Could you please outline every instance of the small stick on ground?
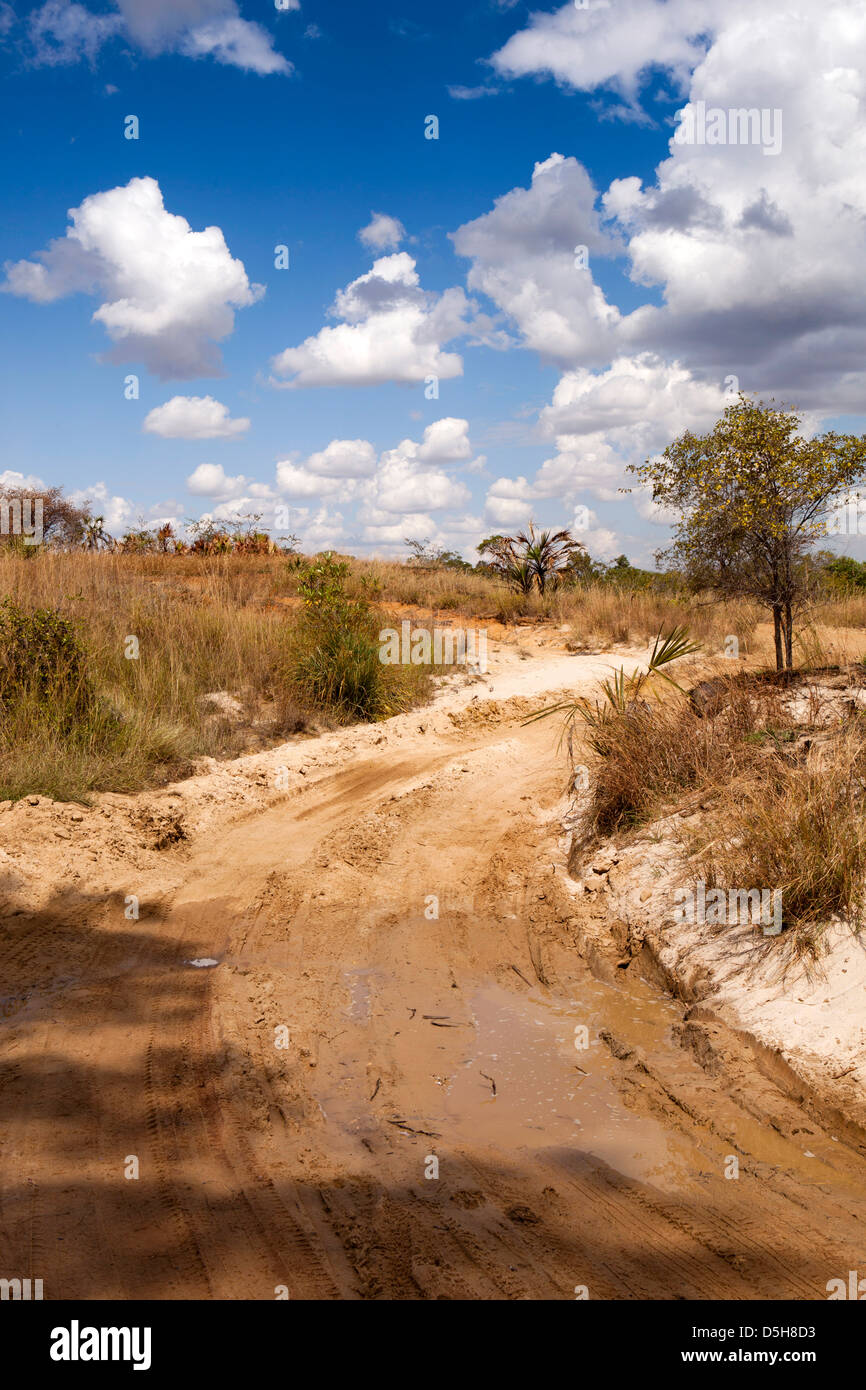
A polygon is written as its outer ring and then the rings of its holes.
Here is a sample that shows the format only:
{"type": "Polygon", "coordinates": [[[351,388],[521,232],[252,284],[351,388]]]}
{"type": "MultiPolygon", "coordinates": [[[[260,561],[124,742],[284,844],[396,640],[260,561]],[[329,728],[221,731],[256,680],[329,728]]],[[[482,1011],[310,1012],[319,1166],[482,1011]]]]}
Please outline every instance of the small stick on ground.
{"type": "Polygon", "coordinates": [[[393,1126],[398,1127],[405,1132],[428,1137],[442,1137],[439,1133],[420,1129],[416,1129],[401,1120],[391,1120],[386,1121],[393,1126]]]}

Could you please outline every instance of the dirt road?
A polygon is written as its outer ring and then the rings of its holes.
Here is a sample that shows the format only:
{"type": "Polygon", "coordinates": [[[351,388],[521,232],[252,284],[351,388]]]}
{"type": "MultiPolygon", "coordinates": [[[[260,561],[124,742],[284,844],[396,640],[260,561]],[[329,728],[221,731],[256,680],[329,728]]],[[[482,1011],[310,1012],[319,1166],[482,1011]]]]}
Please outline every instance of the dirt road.
{"type": "Polygon", "coordinates": [[[555,811],[563,790],[563,765],[551,723],[527,725],[505,704],[494,719],[464,719],[408,738],[370,745],[295,796],[163,854],[172,861],[172,892],[143,889],[138,921],[79,894],[3,922],[3,998],[24,1001],[0,1026],[0,1276],[43,1278],[45,1298],[246,1299],[572,1299],[583,1289],[593,1299],[825,1298],[827,1281],[863,1266],[866,1161],[853,1144],[822,1129],[754,1068],[734,1038],[717,1042],[727,1064],[711,1075],[675,1039],[684,1009],[627,969],[598,980],[577,954],[577,908],[567,890],[555,811]]]}

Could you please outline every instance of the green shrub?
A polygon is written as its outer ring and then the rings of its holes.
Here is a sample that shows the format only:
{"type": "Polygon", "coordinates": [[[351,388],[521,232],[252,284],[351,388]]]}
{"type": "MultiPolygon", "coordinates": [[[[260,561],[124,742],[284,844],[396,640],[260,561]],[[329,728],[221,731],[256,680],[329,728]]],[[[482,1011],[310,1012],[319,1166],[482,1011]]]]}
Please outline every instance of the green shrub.
{"type": "Polygon", "coordinates": [[[86,715],[92,703],[93,693],[87,669],[87,658],[73,622],[52,609],[42,608],[26,611],[8,597],[0,603],[0,708],[5,716],[25,704],[37,709],[43,718],[55,718],[60,725],[86,715]]]}
{"type": "Polygon", "coordinates": [[[379,632],[383,621],[365,596],[350,597],[345,590],[351,566],[327,553],[299,567],[298,593],[305,606],[294,640],[293,674],[300,697],[307,701],[328,708],[345,720],[377,720],[395,713],[413,703],[413,692],[426,682],[426,674],[413,667],[386,665],[380,660],[379,632]]]}
{"type": "Polygon", "coordinates": [[[296,679],[303,695],[315,704],[328,706],[354,719],[375,719],[382,713],[381,671],[377,646],[367,633],[337,626],[328,626],[319,632],[310,648],[299,653],[296,666],[296,679]]]}

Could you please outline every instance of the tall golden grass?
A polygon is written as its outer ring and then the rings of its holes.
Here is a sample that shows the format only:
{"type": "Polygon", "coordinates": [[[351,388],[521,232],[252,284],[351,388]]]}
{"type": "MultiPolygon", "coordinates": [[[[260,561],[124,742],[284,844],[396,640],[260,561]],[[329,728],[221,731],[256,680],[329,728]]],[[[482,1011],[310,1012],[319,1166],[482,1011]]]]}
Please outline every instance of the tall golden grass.
{"type": "MultiPolygon", "coordinates": [[[[320,702],[340,685],[323,672],[298,590],[302,561],[278,555],[124,555],[50,551],[28,554],[0,548],[0,600],[8,595],[24,608],[51,608],[75,621],[98,697],[91,716],[71,735],[56,714],[23,702],[17,711],[6,710],[0,723],[0,798],[39,792],[63,799],[82,798],[97,789],[131,790],[183,773],[198,756],[228,757],[263,746],[308,727],[311,719],[346,719],[347,711],[320,702]],[[202,697],[224,691],[241,705],[240,712],[230,713],[202,697]],[[138,639],[138,659],[127,658],[127,637],[138,639]]],[[[551,622],[573,649],[607,648],[618,643],[645,643],[661,630],[683,625],[709,655],[718,654],[732,634],[745,657],[758,650],[760,609],[746,602],[721,604],[673,591],[628,590],[605,582],[565,587],[543,596],[516,594],[497,578],[482,573],[348,557],[347,594],[366,597],[375,608],[400,613],[409,608],[416,623],[551,622]]],[[[389,669],[386,695],[377,702],[381,716],[425,698],[429,674],[415,667],[389,669]]],[[[866,625],[866,600],[846,598],[824,604],[820,618],[854,635],[858,618],[866,625]]],[[[353,644],[337,644],[351,661],[353,644]]]]}
{"type": "MultiPolygon", "coordinates": [[[[400,603],[439,613],[500,622],[544,621],[571,628],[575,646],[589,648],[648,641],[662,629],[685,625],[695,640],[721,650],[729,633],[737,636],[742,654],[748,654],[751,638],[762,615],[758,605],[744,600],[720,604],[706,596],[664,591],[633,589],[600,582],[562,586],[544,594],[520,594],[496,577],[482,573],[352,558],[349,565],[355,586],[378,593],[383,603],[400,603]]],[[[285,592],[291,592],[291,578],[287,579],[285,592]]]]}
{"type": "Polygon", "coordinates": [[[583,816],[582,833],[586,843],[603,836],[626,835],[681,809],[702,810],[697,829],[682,828],[690,874],[711,888],[780,890],[784,924],[800,953],[819,954],[822,932],[834,914],[857,930],[862,925],[866,887],[866,717],[857,714],[815,731],[795,720],[783,697],[785,688],[742,677],[726,682],[721,708],[715,717],[702,717],[682,694],[665,690],[605,719],[603,743],[590,753],[590,790],[583,816]]]}
{"type": "MultiPolygon", "coordinates": [[[[96,789],[128,791],[184,774],[196,756],[230,757],[275,742],[286,735],[304,730],[313,718],[330,722],[345,717],[345,711],[310,702],[298,678],[299,662],[316,646],[297,609],[274,603],[286,567],[262,564],[259,557],[173,558],[44,551],[27,558],[0,552],[0,598],[10,596],[25,609],[48,608],[72,620],[86,653],[87,666],[97,697],[89,714],[71,725],[60,709],[40,703],[25,692],[14,707],[5,708],[0,726],[0,800],[37,792],[63,800],[82,799],[96,789]],[[239,712],[203,697],[226,693],[241,705],[239,712]]],[[[421,668],[383,668],[382,679],[389,684],[389,712],[423,698],[427,676],[421,668]]]]}
{"type": "Polygon", "coordinates": [[[866,733],[861,717],[839,728],[826,742],[801,755],[779,743],[771,744],[769,757],[744,766],[726,783],[713,811],[712,830],[693,843],[692,870],[712,889],[767,887],[780,891],[783,921],[800,953],[819,956],[823,934],[833,915],[858,932],[863,923],[866,880],[866,733]]]}

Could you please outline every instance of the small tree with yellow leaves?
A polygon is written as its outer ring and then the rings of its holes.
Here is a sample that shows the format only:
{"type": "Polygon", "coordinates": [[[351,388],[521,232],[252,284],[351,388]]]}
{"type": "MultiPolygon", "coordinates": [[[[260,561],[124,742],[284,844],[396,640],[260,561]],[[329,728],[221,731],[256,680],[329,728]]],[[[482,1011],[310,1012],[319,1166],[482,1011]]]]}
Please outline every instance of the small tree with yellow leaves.
{"type": "Polygon", "coordinates": [[[707,436],[684,433],[661,454],[630,470],[651,486],[654,501],[680,514],[672,545],[655,556],[660,563],[683,572],[691,584],[727,596],[750,596],[772,609],[777,671],[792,667],[793,618],[805,594],[806,557],[813,544],[828,533],[828,517],[836,505],[856,488],[866,470],[866,437],[829,432],[809,440],[801,434],[802,417],[796,411],[739,395],[707,436]]]}

